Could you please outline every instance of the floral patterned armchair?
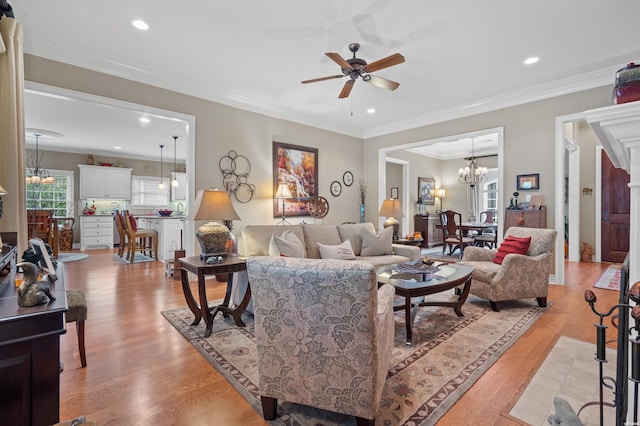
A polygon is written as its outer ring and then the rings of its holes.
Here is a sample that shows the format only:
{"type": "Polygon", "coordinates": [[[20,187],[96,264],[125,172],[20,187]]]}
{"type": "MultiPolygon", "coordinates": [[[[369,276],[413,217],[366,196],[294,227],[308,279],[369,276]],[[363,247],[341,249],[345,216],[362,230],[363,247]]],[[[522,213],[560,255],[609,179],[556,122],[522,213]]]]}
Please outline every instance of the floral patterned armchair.
{"type": "Polygon", "coordinates": [[[509,300],[529,298],[536,298],[540,307],[546,306],[552,253],[557,233],[557,230],[520,227],[511,227],[506,231],[505,236],[524,237],[531,237],[530,245],[526,255],[514,254],[505,255],[502,265],[497,264],[492,261],[498,249],[492,249],[470,246],[465,249],[463,257],[459,263],[474,267],[470,293],[477,296],[488,299],[494,312],[499,310],[498,302],[509,300]]]}
{"type": "Polygon", "coordinates": [[[311,406],[334,412],[355,416],[358,424],[373,425],[386,379],[393,347],[394,335],[393,300],[395,289],[389,285],[383,285],[378,289],[375,270],[371,264],[359,261],[274,257],[250,257],[247,262],[247,270],[254,303],[255,329],[258,355],[259,388],[265,420],[274,420],[279,400],[311,406]]]}

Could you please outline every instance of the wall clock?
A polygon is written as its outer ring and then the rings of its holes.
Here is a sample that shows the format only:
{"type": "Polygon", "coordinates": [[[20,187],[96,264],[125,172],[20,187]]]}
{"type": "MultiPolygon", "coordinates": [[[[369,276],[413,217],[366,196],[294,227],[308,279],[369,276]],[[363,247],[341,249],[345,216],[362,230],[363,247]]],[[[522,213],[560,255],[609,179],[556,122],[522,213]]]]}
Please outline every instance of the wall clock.
{"type": "Polygon", "coordinates": [[[351,186],[353,183],[353,175],[350,171],[346,171],[343,175],[343,182],[345,185],[346,186],[351,186]]]}
{"type": "Polygon", "coordinates": [[[330,185],[330,190],[331,194],[335,197],[338,197],[341,193],[342,189],[342,185],[337,181],[333,181],[330,185]]]}

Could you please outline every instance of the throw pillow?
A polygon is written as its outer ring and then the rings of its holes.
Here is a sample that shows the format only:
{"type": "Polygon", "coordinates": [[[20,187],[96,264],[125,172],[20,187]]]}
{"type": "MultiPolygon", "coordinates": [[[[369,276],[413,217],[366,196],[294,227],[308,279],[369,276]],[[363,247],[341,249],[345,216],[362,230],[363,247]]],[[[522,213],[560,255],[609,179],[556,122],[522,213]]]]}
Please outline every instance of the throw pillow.
{"type": "Polygon", "coordinates": [[[508,236],[502,243],[499,247],[498,251],[492,261],[497,264],[502,264],[505,256],[512,253],[525,255],[527,252],[531,241],[531,237],[521,238],[520,237],[508,236]]]}
{"type": "Polygon", "coordinates": [[[339,245],[326,245],[319,243],[317,243],[320,253],[322,259],[333,259],[352,260],[356,259],[350,240],[346,240],[339,245]]]}
{"type": "Polygon", "coordinates": [[[304,246],[298,237],[290,230],[286,230],[279,236],[272,235],[269,247],[269,256],[278,256],[298,258],[304,258],[304,246]]]}
{"type": "Polygon", "coordinates": [[[392,238],[393,236],[393,227],[388,227],[376,234],[364,228],[361,231],[362,243],[361,256],[374,256],[389,255],[393,254],[392,238]]]}

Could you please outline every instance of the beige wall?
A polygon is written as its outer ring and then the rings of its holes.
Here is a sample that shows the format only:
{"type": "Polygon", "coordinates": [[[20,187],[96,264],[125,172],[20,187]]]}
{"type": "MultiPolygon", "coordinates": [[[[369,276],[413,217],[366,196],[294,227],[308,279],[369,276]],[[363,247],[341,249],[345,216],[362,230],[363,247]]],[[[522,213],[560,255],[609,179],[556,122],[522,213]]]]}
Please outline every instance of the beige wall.
{"type": "MultiPolygon", "coordinates": [[[[330,202],[330,211],[324,222],[358,221],[357,181],[363,177],[368,185],[366,201],[367,220],[374,222],[381,202],[378,198],[378,149],[486,129],[504,127],[504,179],[500,196],[507,201],[515,189],[516,174],[540,173],[540,191],[545,197],[548,207],[548,225],[554,227],[555,167],[555,117],[609,105],[611,87],[602,87],[400,132],[363,140],[246,111],[182,94],[32,56],[25,55],[25,76],[26,80],[196,116],[195,137],[195,189],[220,186],[223,179],[216,167],[219,158],[231,149],[248,157],[253,167],[248,181],[256,185],[257,191],[250,204],[235,204],[242,220],[235,224],[237,230],[247,223],[275,223],[272,213],[272,167],[271,148],[273,140],[319,148],[319,192],[330,202]],[[344,187],[341,197],[332,197],[327,189],[332,180],[341,181],[345,170],[353,172],[355,183],[352,187],[344,187]]],[[[456,190],[459,161],[450,160],[439,165],[411,166],[408,190],[411,198],[416,191],[411,186],[417,183],[417,177],[435,177],[438,185],[447,189],[446,208],[457,206],[461,201],[460,193],[456,190]]],[[[397,158],[407,159],[398,153],[397,158]]]]}
{"type": "MultiPolygon", "coordinates": [[[[555,167],[555,117],[580,112],[590,109],[610,105],[611,87],[601,87],[593,89],[458,119],[368,139],[365,141],[364,162],[366,179],[370,181],[372,194],[377,194],[377,169],[379,149],[396,145],[411,143],[504,126],[504,181],[500,190],[503,200],[507,200],[516,189],[516,176],[520,174],[540,173],[540,193],[544,195],[548,208],[547,222],[549,227],[554,227],[555,167]]],[[[446,208],[458,205],[460,200],[448,197],[449,192],[457,183],[457,170],[459,166],[446,164],[452,161],[444,162],[442,177],[443,185],[447,190],[446,208]]],[[[377,204],[377,200],[371,199],[367,203],[377,204]]]]}
{"type": "MultiPolygon", "coordinates": [[[[25,55],[25,80],[115,99],[195,116],[195,190],[212,187],[222,187],[222,176],[218,168],[218,160],[232,149],[248,158],[252,167],[248,182],[256,186],[256,192],[252,201],[245,204],[233,202],[242,220],[234,222],[234,231],[239,231],[246,224],[265,224],[278,222],[273,218],[272,159],[272,141],[277,141],[319,149],[319,193],[329,201],[330,211],[324,219],[326,223],[339,223],[345,221],[359,221],[359,200],[357,192],[357,180],[362,178],[363,142],[359,139],[235,108],[190,96],[29,55],[25,55]],[[330,196],[329,185],[332,180],[342,181],[342,175],[347,169],[353,173],[355,185],[344,187],[340,197],[330,196]]],[[[290,218],[293,223],[302,220],[313,222],[310,217],[290,218]]]]}

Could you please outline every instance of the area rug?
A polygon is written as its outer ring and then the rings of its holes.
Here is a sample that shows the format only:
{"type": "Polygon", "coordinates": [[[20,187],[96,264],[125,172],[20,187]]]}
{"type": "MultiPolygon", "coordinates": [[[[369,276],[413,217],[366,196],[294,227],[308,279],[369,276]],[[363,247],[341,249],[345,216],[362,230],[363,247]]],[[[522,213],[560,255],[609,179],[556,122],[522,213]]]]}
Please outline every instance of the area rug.
{"type": "MultiPolygon", "coordinates": [[[[511,410],[509,415],[535,426],[548,425],[547,417],[555,412],[553,401],[554,397],[558,396],[566,400],[573,409],[577,413],[585,403],[599,400],[599,389],[598,385],[599,375],[598,364],[594,358],[596,350],[595,345],[564,336],[561,336],[519,399],[511,410]]],[[[584,425],[599,425],[599,406],[591,406],[585,408],[580,414],[580,419],[584,425]]],[[[608,348],[606,352],[607,361],[604,365],[604,376],[616,377],[616,351],[608,348]]],[[[615,425],[615,409],[605,406],[604,413],[604,425],[615,425]]],[[[613,390],[605,389],[604,397],[606,401],[612,401],[614,397],[613,390]]]]}
{"type": "MultiPolygon", "coordinates": [[[[134,264],[148,262],[152,262],[158,260],[156,259],[140,253],[136,253],[134,260],[134,264]]],[[[130,264],[129,259],[128,261],[126,257],[121,257],[123,258],[117,257],[123,262],[121,263],[130,264]]]]}
{"type": "Polygon", "coordinates": [[[620,290],[621,265],[617,264],[614,264],[609,266],[598,280],[594,286],[594,287],[618,291],[620,290]]]}
{"type": "MultiPolygon", "coordinates": [[[[451,308],[437,307],[423,307],[418,310],[413,327],[413,348],[404,347],[406,334],[403,314],[396,315],[395,344],[390,369],[377,419],[382,424],[405,425],[433,425],[473,384],[540,316],[547,308],[539,308],[535,302],[523,301],[505,302],[500,312],[493,312],[486,301],[470,296],[463,308],[464,317],[457,317],[451,308]]],[[[240,392],[258,412],[262,413],[258,391],[258,380],[253,315],[242,315],[247,328],[236,327],[231,319],[215,318],[212,335],[204,340],[204,323],[192,328],[193,315],[187,308],[161,312],[163,316],[240,392]]],[[[355,419],[317,409],[279,401],[278,416],[273,425],[336,425],[355,424],[355,419]]],[[[453,299],[453,292],[434,295],[438,299],[453,299]]]]}
{"type": "Polygon", "coordinates": [[[59,262],[65,263],[82,260],[89,258],[89,255],[84,253],[59,253],[58,257],[55,259],[59,262]]]}

